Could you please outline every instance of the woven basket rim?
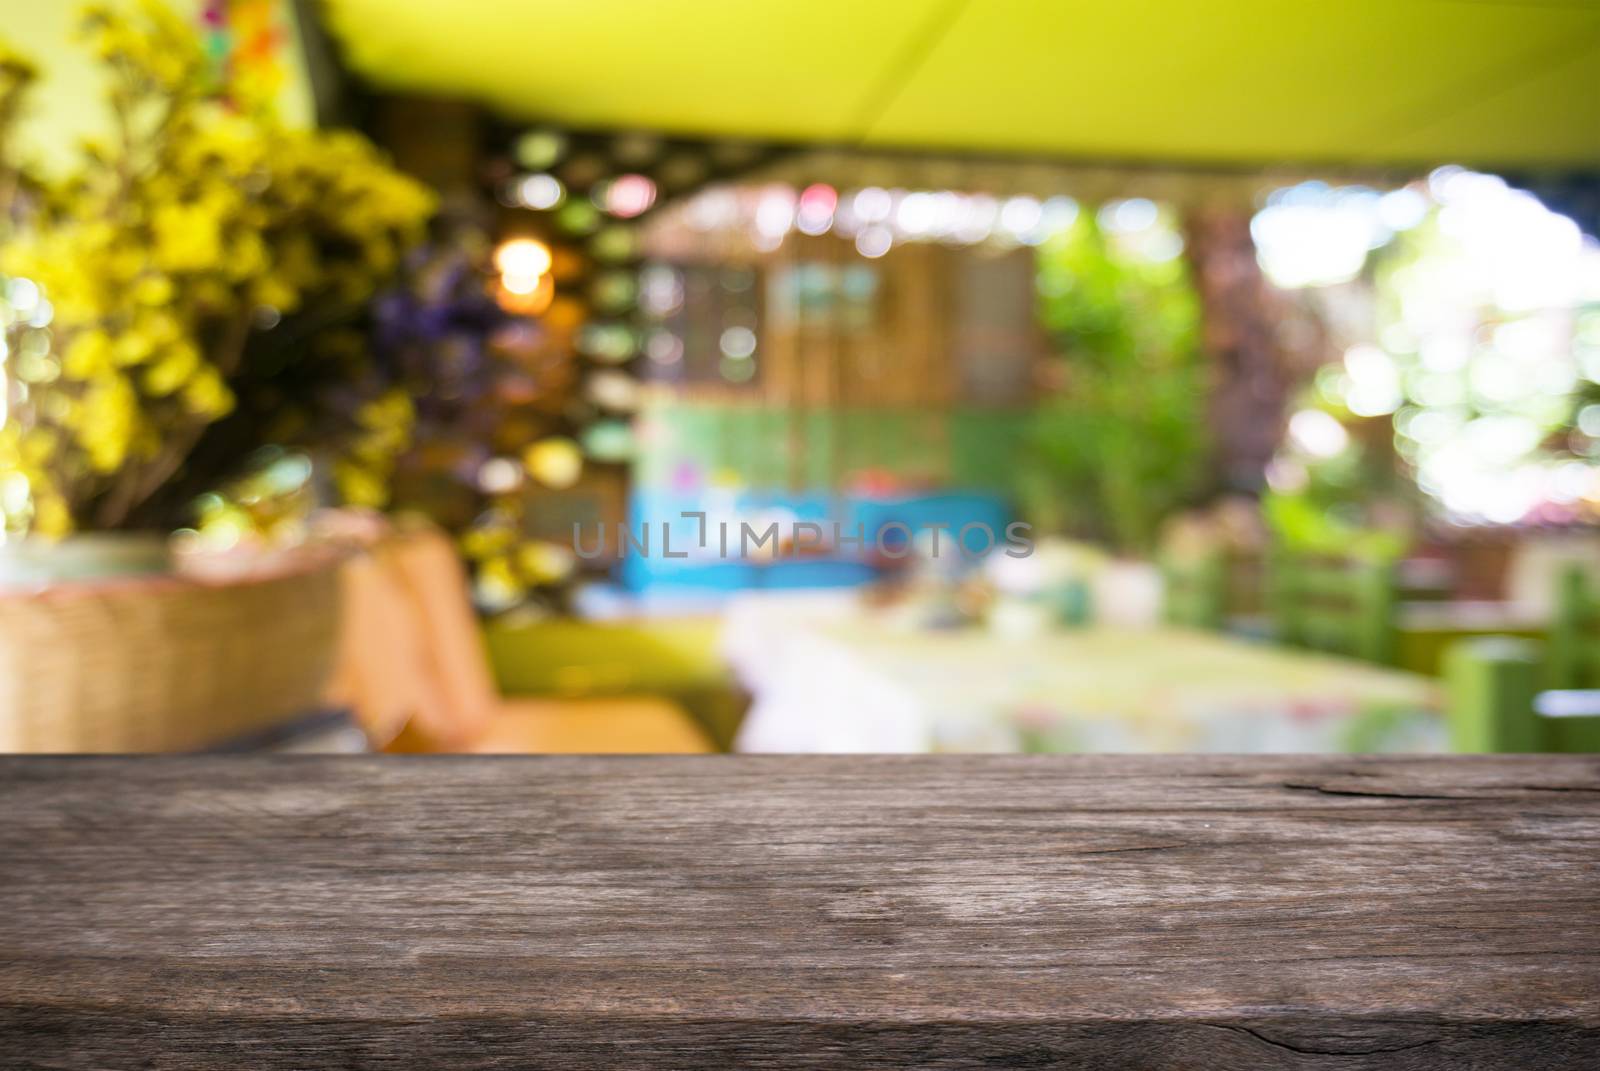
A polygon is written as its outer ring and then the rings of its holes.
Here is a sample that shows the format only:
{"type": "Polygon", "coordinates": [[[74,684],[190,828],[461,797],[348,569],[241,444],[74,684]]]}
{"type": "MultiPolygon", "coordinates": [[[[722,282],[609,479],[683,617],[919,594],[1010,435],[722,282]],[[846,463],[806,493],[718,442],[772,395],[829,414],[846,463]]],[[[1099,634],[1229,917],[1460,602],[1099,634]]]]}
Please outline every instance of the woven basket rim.
{"type": "Polygon", "coordinates": [[[0,584],[0,601],[12,602],[98,598],[104,595],[143,591],[154,593],[214,590],[272,584],[338,568],[348,557],[359,552],[355,547],[330,544],[307,545],[271,565],[227,575],[211,576],[179,570],[169,573],[58,580],[39,583],[0,584]]]}

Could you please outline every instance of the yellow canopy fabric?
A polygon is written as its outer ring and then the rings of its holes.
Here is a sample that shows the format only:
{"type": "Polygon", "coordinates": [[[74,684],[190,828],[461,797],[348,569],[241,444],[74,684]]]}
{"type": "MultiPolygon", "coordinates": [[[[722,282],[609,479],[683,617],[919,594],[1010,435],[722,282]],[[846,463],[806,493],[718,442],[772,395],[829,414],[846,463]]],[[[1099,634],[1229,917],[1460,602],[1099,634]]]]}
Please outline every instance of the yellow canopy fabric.
{"type": "Polygon", "coordinates": [[[1585,165],[1600,163],[1600,0],[764,0],[322,0],[329,26],[356,72],[381,88],[475,98],[510,116],[581,126],[838,143],[1031,153],[1073,157],[1218,163],[1585,165]]]}

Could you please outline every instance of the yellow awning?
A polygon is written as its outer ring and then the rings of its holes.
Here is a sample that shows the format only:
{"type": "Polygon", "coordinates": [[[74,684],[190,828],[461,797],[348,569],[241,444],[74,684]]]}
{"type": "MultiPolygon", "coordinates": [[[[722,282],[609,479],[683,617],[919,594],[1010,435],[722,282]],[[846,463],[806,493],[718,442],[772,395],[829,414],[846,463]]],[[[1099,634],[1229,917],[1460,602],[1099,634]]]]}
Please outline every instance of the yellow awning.
{"type": "Polygon", "coordinates": [[[1028,152],[1073,157],[1230,163],[1464,163],[1491,166],[1600,163],[1600,0],[1062,0],[361,0],[323,0],[330,27],[357,73],[381,87],[473,98],[514,117],[542,118],[578,126],[875,145],[1028,152]]]}

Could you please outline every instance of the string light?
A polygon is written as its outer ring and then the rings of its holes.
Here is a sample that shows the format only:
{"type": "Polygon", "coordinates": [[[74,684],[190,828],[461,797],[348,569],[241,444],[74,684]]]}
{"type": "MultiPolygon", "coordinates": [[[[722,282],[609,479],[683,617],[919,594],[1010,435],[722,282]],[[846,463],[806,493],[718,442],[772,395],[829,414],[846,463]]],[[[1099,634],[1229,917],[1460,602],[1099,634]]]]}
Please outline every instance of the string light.
{"type": "Polygon", "coordinates": [[[493,258],[494,266],[500,274],[501,305],[511,311],[526,314],[537,314],[547,308],[553,296],[554,285],[549,273],[553,260],[549,247],[534,238],[508,239],[496,248],[493,258]]]}
{"type": "Polygon", "coordinates": [[[656,187],[654,182],[645,176],[636,174],[626,174],[617,178],[606,187],[604,194],[604,209],[613,216],[625,219],[634,218],[644,213],[654,204],[656,197],[656,187]]]}
{"type": "Polygon", "coordinates": [[[537,240],[529,238],[518,238],[505,241],[494,252],[494,266],[506,278],[536,278],[546,273],[552,265],[552,256],[549,247],[537,240]]]}
{"type": "Polygon", "coordinates": [[[559,179],[549,174],[540,173],[526,176],[518,184],[518,197],[522,204],[529,208],[543,210],[554,208],[565,198],[565,191],[559,179]]]}

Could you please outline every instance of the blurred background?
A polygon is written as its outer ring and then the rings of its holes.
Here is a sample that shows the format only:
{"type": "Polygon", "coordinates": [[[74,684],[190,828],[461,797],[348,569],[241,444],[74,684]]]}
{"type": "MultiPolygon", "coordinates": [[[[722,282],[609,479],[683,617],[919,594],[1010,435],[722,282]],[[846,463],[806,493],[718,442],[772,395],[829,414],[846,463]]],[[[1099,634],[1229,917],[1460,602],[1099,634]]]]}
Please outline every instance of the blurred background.
{"type": "Polygon", "coordinates": [[[135,0],[88,7],[9,3],[0,25],[0,750],[781,751],[1523,751],[1600,749],[1600,163],[1600,4],[1504,0],[1354,0],[1340,5],[998,2],[346,0],[135,0]]]}

